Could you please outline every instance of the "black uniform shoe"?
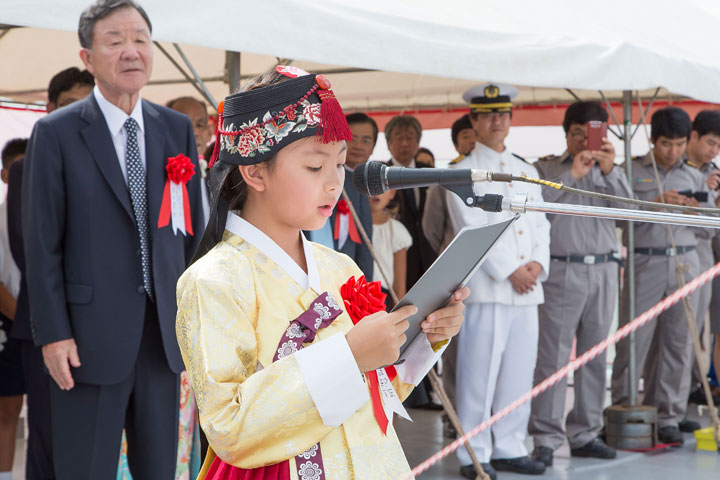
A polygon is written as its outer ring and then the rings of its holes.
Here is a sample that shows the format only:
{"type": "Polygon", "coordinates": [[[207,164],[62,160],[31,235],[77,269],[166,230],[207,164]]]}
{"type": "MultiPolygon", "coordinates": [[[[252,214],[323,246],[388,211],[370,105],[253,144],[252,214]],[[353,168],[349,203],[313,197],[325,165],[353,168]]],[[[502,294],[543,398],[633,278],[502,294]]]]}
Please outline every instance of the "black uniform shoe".
{"type": "Polygon", "coordinates": [[[538,461],[542,463],[548,467],[552,466],[553,462],[553,449],[543,446],[538,446],[532,451],[531,457],[533,460],[538,461]]]}
{"type": "MultiPolygon", "coordinates": [[[[703,389],[704,388],[700,387],[695,389],[690,393],[688,402],[698,405],[707,405],[707,400],[703,389]]],[[[720,396],[713,395],[713,402],[715,406],[720,406],[720,396]]]]}
{"type": "Polygon", "coordinates": [[[682,420],[678,425],[680,432],[691,433],[702,428],[698,422],[686,419],[682,420]]]}
{"type": "Polygon", "coordinates": [[[587,457],[603,459],[612,459],[616,458],[616,450],[613,448],[606,445],[603,441],[598,438],[596,438],[581,447],[571,449],[571,456],[576,457],[587,457]]]}
{"type": "Polygon", "coordinates": [[[545,473],[546,467],[544,463],[532,459],[528,456],[527,456],[508,459],[491,459],[491,465],[498,471],[509,471],[522,474],[539,475],[545,473]]]}
{"type": "Polygon", "coordinates": [[[449,439],[453,439],[453,440],[457,438],[457,432],[455,428],[449,418],[448,414],[443,414],[441,418],[442,418],[443,428],[443,436],[449,439]]]}
{"type": "Polygon", "coordinates": [[[668,444],[677,444],[682,445],[684,441],[682,434],[677,426],[668,426],[658,429],[658,438],[661,443],[668,444]]]}
{"type": "MultiPolygon", "coordinates": [[[[463,477],[471,480],[475,480],[477,477],[477,473],[472,463],[468,465],[462,466],[460,468],[460,473],[463,477]]],[[[486,463],[481,463],[481,466],[486,474],[488,475],[491,480],[497,480],[497,473],[490,464],[486,463]]]]}

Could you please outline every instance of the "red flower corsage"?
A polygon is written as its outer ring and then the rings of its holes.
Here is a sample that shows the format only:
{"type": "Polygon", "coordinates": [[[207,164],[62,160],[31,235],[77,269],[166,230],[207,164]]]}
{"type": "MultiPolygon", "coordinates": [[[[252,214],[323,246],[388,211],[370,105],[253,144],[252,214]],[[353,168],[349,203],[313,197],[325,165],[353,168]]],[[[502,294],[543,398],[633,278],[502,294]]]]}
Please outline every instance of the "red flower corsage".
{"type": "Polygon", "coordinates": [[[168,158],[166,168],[167,178],[163,193],[162,201],[158,221],[158,228],[162,228],[169,225],[172,220],[172,227],[175,234],[179,231],[184,235],[188,234],[193,235],[192,222],[189,198],[186,185],[195,173],[195,167],[190,158],[183,154],[177,156],[168,158]]]}
{"type": "MultiPolygon", "coordinates": [[[[363,275],[357,279],[353,276],[342,286],[340,291],[346,310],[355,325],[365,317],[374,313],[385,310],[385,304],[386,294],[382,293],[380,282],[376,281],[368,283],[363,275]]],[[[374,415],[382,431],[386,434],[388,422],[387,417],[383,408],[380,393],[377,372],[372,371],[365,374],[370,386],[374,415]]],[[[393,366],[385,367],[388,378],[392,381],[398,374],[393,366]]]]}

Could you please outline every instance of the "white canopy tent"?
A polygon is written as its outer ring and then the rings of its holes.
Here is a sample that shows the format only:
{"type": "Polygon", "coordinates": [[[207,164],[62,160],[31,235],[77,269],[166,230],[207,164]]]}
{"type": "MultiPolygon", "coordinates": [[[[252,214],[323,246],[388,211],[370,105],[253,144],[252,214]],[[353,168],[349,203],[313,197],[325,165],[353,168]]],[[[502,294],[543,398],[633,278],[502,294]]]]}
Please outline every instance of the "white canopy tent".
{"type": "MultiPolygon", "coordinates": [[[[155,40],[181,44],[216,99],[228,93],[224,78],[225,50],[242,52],[242,75],[259,73],[281,58],[295,59],[294,64],[313,71],[346,67],[353,72],[333,76],[334,87],[345,107],[368,110],[385,109],[402,110],[463,105],[459,95],[471,84],[487,80],[522,86],[518,103],[538,103],[571,100],[565,88],[591,90],[583,95],[598,96],[594,91],[602,89],[610,98],[620,98],[620,90],[641,90],[664,86],[661,95],[673,94],[720,103],[720,58],[715,54],[714,30],[720,17],[720,7],[697,0],[683,2],[639,0],[628,2],[609,0],[594,8],[567,0],[535,1],[410,0],[353,2],[349,0],[318,1],[276,0],[270,3],[221,0],[202,4],[194,0],[141,0],[153,23],[155,40]],[[352,69],[381,70],[371,72],[352,69]]],[[[12,29],[0,42],[0,55],[6,68],[0,69],[0,97],[14,91],[13,99],[29,101],[41,99],[49,77],[65,66],[79,63],[75,33],[80,13],[90,0],[0,0],[0,24],[59,30],[67,33],[36,29],[12,29]]],[[[153,82],[183,80],[168,61],[157,54],[153,82]]],[[[149,86],[146,95],[160,102],[172,98],[177,90],[149,86]]]]}

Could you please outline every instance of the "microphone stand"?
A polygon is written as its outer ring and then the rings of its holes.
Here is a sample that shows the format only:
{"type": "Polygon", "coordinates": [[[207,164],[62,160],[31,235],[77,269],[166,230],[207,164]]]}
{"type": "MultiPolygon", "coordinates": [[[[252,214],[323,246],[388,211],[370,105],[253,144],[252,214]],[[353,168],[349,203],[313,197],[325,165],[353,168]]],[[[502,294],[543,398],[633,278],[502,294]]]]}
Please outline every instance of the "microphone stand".
{"type": "MultiPolygon", "coordinates": [[[[471,185],[448,185],[440,183],[440,185],[458,195],[468,207],[477,207],[489,212],[509,212],[523,214],[529,212],[538,212],[554,214],[591,217],[608,219],[621,220],[711,228],[720,228],[720,217],[715,217],[673,213],[658,211],[637,210],[544,202],[532,202],[527,200],[527,194],[523,193],[514,194],[512,198],[508,199],[498,194],[487,194],[480,196],[475,195],[471,185]]],[[[658,204],[658,208],[662,208],[662,204],[658,204]]]]}

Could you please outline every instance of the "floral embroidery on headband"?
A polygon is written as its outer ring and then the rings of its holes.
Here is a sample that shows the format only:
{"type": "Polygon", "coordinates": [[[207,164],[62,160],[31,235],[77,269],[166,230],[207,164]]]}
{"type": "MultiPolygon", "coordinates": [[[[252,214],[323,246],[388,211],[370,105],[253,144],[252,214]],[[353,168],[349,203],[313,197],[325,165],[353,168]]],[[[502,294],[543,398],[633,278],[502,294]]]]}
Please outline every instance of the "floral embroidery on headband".
{"type": "Polygon", "coordinates": [[[317,128],[321,123],[321,103],[314,104],[305,99],[296,107],[290,106],[281,112],[266,112],[263,117],[262,124],[258,126],[258,118],[242,124],[236,128],[232,123],[226,126],[227,130],[245,131],[236,138],[232,136],[220,136],[221,142],[221,150],[225,150],[232,154],[238,154],[243,157],[250,157],[269,152],[274,145],[281,142],[291,133],[299,133],[304,131],[308,128],[317,128]]]}

